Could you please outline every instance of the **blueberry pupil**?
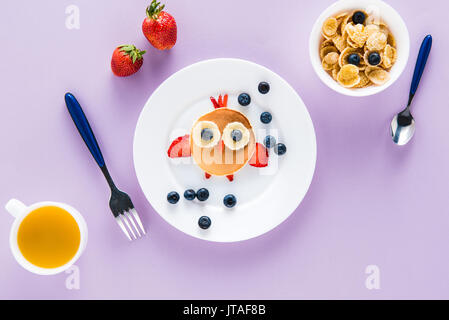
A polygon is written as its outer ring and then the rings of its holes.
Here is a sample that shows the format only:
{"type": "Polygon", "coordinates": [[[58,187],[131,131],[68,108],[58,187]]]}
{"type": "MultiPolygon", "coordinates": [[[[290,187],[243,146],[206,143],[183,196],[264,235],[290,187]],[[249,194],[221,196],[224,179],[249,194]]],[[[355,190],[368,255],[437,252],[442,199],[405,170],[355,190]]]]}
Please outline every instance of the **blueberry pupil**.
{"type": "Polygon", "coordinates": [[[201,131],[201,138],[206,141],[209,141],[213,139],[213,134],[212,130],[206,128],[201,131]]]}
{"type": "Polygon", "coordinates": [[[242,132],[239,130],[234,130],[231,132],[231,136],[234,142],[239,142],[242,138],[242,132]]]}

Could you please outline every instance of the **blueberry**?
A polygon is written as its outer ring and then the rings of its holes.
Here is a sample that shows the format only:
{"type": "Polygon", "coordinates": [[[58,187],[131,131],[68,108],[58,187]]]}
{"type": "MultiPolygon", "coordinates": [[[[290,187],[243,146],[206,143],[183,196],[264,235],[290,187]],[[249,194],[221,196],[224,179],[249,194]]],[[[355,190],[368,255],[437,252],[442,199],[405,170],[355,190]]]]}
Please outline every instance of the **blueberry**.
{"type": "Polygon", "coordinates": [[[234,195],[230,194],[225,196],[223,201],[224,205],[228,208],[232,208],[236,205],[237,201],[236,197],[234,195]]]}
{"type": "Polygon", "coordinates": [[[233,130],[231,133],[231,138],[232,138],[234,142],[239,142],[242,138],[242,132],[239,130],[233,130]]]}
{"type": "Polygon", "coordinates": [[[211,220],[210,218],[206,216],[199,217],[198,224],[201,229],[208,229],[211,225],[211,220]]]}
{"type": "Polygon", "coordinates": [[[370,65],[375,66],[379,65],[381,61],[381,57],[379,53],[375,52],[372,52],[368,57],[368,61],[370,65]]]}
{"type": "Polygon", "coordinates": [[[284,155],[287,151],[287,149],[285,145],[281,143],[280,143],[276,145],[275,144],[274,151],[277,155],[284,155]]]}
{"type": "Polygon", "coordinates": [[[251,98],[248,93],[243,93],[238,96],[238,101],[240,105],[244,106],[248,106],[251,102],[251,98]]]}
{"type": "Polygon", "coordinates": [[[352,18],[353,23],[357,25],[358,24],[364,24],[366,17],[365,13],[361,11],[356,11],[358,12],[355,12],[352,18]]]}
{"type": "Polygon", "coordinates": [[[272,115],[268,112],[263,112],[260,117],[261,122],[265,124],[269,124],[272,120],[272,115]]]}
{"type": "Polygon", "coordinates": [[[270,136],[268,136],[264,139],[264,143],[265,147],[269,149],[274,147],[276,144],[276,139],[272,136],[268,135],[270,136]]]}
{"type": "Polygon", "coordinates": [[[168,193],[167,197],[167,201],[172,204],[176,204],[179,201],[180,197],[178,193],[174,191],[169,193],[168,193]]]}
{"type": "Polygon", "coordinates": [[[203,188],[202,188],[198,190],[196,194],[198,200],[201,201],[206,201],[209,197],[209,191],[207,189],[203,188]]]}
{"type": "Polygon", "coordinates": [[[266,82],[260,82],[258,86],[258,89],[261,94],[266,94],[268,93],[270,89],[270,85],[266,82]]]}
{"type": "Polygon", "coordinates": [[[194,190],[190,189],[189,189],[184,192],[184,198],[190,201],[194,200],[196,197],[196,192],[194,190]]]}
{"type": "Polygon", "coordinates": [[[359,65],[361,61],[361,59],[360,56],[356,53],[352,53],[354,54],[350,54],[347,59],[348,63],[356,66],[360,66],[359,65]]]}
{"type": "Polygon", "coordinates": [[[213,139],[213,132],[212,130],[208,128],[204,128],[203,130],[202,128],[201,135],[201,139],[205,141],[209,141],[213,139]]]}

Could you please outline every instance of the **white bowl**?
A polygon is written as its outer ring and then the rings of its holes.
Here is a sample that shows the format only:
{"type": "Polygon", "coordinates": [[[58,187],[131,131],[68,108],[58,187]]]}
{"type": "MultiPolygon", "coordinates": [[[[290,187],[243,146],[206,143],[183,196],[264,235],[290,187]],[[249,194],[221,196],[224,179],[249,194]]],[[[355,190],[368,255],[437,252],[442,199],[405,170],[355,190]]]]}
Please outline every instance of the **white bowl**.
{"type": "Polygon", "coordinates": [[[309,47],[310,57],[312,65],[320,79],[330,88],[344,95],[362,97],[376,94],[384,90],[393,84],[403,72],[408,61],[410,49],[410,41],[408,29],[404,21],[396,10],[382,0],[340,0],[329,7],[321,14],[314,25],[310,36],[309,47]],[[374,86],[356,89],[346,88],[337,83],[322,67],[319,51],[320,44],[322,40],[321,29],[324,22],[327,18],[334,16],[342,12],[349,11],[359,9],[365,10],[369,14],[376,13],[385,22],[396,39],[397,45],[397,60],[390,72],[391,78],[387,83],[381,86],[374,86]]]}

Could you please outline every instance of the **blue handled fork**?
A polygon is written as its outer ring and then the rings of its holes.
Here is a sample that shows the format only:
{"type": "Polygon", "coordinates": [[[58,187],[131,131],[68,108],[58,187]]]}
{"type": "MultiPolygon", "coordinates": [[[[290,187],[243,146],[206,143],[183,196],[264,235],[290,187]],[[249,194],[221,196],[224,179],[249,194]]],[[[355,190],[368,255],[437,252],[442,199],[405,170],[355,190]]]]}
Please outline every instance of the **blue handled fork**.
{"type": "Polygon", "coordinates": [[[105,161],[93,132],[89,123],[79,103],[72,93],[65,93],[65,101],[70,115],[86,145],[103,173],[111,190],[111,197],[109,203],[110,208],[114,216],[117,223],[130,241],[141,237],[146,234],[145,230],[139,217],[129,196],[117,188],[110,175],[106,166],[105,161]]]}

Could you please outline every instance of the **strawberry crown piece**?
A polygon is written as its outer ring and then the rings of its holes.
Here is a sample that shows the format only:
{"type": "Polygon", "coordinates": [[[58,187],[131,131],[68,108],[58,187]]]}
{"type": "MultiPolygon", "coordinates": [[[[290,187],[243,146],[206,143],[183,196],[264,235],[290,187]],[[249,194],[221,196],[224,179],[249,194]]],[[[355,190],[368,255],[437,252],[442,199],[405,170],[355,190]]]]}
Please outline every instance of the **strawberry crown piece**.
{"type": "Polygon", "coordinates": [[[221,108],[223,107],[227,107],[228,96],[226,93],[223,97],[220,93],[218,100],[218,102],[214,97],[210,97],[211,102],[212,102],[215,109],[221,108]]]}
{"type": "Polygon", "coordinates": [[[155,20],[157,19],[161,11],[165,8],[165,4],[161,6],[160,7],[160,2],[158,2],[155,0],[153,0],[146,10],[147,16],[152,19],[155,20]]]}
{"type": "Polygon", "coordinates": [[[135,45],[122,45],[118,47],[120,51],[126,54],[127,55],[129,55],[133,62],[133,64],[138,60],[142,59],[144,53],[145,55],[146,51],[141,51],[134,46],[135,45]]]}

